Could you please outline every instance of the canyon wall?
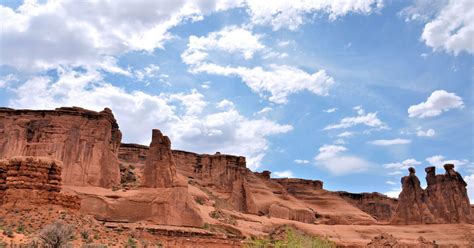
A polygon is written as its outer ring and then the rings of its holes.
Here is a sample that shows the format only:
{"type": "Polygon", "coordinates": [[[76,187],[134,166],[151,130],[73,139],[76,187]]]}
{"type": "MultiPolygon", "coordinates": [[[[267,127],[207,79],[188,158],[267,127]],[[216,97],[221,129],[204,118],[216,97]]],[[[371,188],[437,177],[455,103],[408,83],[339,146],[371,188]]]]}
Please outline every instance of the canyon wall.
{"type": "Polygon", "coordinates": [[[376,192],[372,193],[359,193],[339,192],[335,192],[344,199],[375,218],[377,221],[381,221],[386,222],[390,221],[395,211],[398,204],[398,200],[393,198],[388,197],[382,194],[376,192]]]}
{"type": "Polygon", "coordinates": [[[0,108],[0,159],[18,156],[42,156],[61,161],[63,165],[62,179],[64,184],[71,185],[91,185],[105,187],[110,187],[120,182],[120,175],[117,154],[121,139],[121,133],[111,110],[107,108],[100,112],[91,111],[76,107],[71,108],[58,108],[54,110],[16,110],[5,108],[0,108]]]}
{"type": "Polygon", "coordinates": [[[75,196],[67,195],[60,193],[61,189],[61,177],[62,163],[49,158],[29,156],[25,157],[20,156],[7,159],[0,160],[0,203],[3,207],[28,208],[32,205],[37,205],[52,204],[59,205],[70,208],[79,209],[80,205],[79,197],[75,196]]]}
{"type": "Polygon", "coordinates": [[[187,182],[183,177],[179,178],[176,171],[176,164],[171,149],[171,144],[170,139],[162,134],[160,130],[154,129],[152,132],[152,140],[149,148],[144,146],[132,145],[124,146],[120,153],[121,163],[128,163],[141,164],[142,181],[140,187],[111,192],[100,188],[93,189],[81,187],[69,188],[79,194],[82,200],[82,205],[81,212],[95,216],[99,220],[118,222],[127,222],[150,221],[156,224],[200,227],[204,224],[195,203],[188,191],[188,186],[187,182]]]}
{"type": "Polygon", "coordinates": [[[401,179],[402,185],[402,191],[399,196],[399,203],[391,222],[393,224],[424,224],[465,223],[473,223],[473,217],[466,188],[467,185],[460,174],[454,170],[454,164],[444,164],[445,174],[440,175],[436,175],[435,171],[435,167],[428,167],[425,169],[426,173],[427,189],[422,189],[414,168],[409,168],[409,176],[406,176],[401,179]]]}

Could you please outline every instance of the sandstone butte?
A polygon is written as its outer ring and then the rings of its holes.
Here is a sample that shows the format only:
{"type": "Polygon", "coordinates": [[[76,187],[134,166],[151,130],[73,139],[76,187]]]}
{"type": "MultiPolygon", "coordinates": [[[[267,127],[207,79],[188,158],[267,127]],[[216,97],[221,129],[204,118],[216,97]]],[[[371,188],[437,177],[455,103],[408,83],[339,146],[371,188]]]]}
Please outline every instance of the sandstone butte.
{"type": "Polygon", "coordinates": [[[422,189],[414,168],[409,168],[409,175],[401,178],[402,190],[398,199],[391,198],[379,193],[332,192],[324,189],[322,181],[291,178],[271,178],[271,171],[253,172],[247,168],[245,157],[217,153],[210,155],[172,149],[171,140],[158,129],[151,130],[152,141],[149,146],[121,143],[121,132],[110,108],[97,112],[75,107],[65,107],[52,110],[17,110],[0,107],[0,226],[21,229],[15,236],[0,233],[0,244],[23,245],[32,242],[43,226],[60,218],[73,226],[77,236],[72,245],[80,247],[86,243],[104,244],[110,247],[130,246],[131,239],[140,241],[138,245],[144,247],[159,243],[165,247],[247,247],[250,237],[266,237],[278,234],[286,225],[306,234],[326,238],[343,247],[434,247],[438,245],[450,247],[474,247],[474,208],[469,202],[465,182],[452,164],[446,164],[444,174],[436,174],[435,167],[426,168],[426,189],[422,189]]]}

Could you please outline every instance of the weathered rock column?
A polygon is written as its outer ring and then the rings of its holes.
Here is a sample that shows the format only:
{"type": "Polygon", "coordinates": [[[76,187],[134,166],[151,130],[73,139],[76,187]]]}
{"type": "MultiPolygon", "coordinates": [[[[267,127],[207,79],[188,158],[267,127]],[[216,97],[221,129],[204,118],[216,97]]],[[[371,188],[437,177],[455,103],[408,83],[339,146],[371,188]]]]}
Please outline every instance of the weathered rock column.
{"type": "Polygon", "coordinates": [[[176,186],[177,180],[176,171],[176,167],[171,150],[171,144],[170,139],[162,134],[160,130],[156,129],[153,129],[152,134],[152,138],[144,168],[144,180],[142,186],[146,187],[157,188],[163,188],[172,187],[176,186]]]}

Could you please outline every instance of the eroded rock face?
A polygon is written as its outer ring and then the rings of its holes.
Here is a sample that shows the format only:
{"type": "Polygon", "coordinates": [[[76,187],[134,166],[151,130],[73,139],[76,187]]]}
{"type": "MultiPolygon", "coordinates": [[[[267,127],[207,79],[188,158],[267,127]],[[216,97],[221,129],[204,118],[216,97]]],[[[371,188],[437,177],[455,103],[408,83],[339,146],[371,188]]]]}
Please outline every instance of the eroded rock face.
{"type": "Polygon", "coordinates": [[[289,193],[296,192],[305,189],[309,189],[318,190],[323,189],[323,182],[318,180],[312,180],[293,178],[274,178],[270,180],[272,180],[278,183],[284,187],[289,193]]]}
{"type": "Polygon", "coordinates": [[[435,167],[428,167],[424,170],[428,173],[426,177],[428,187],[424,190],[420,187],[420,183],[418,178],[415,174],[414,168],[409,168],[410,175],[402,178],[402,191],[399,197],[399,202],[394,216],[390,222],[394,224],[431,224],[436,223],[440,224],[449,223],[472,223],[472,218],[471,209],[466,188],[467,185],[460,174],[454,170],[454,165],[447,163],[444,167],[447,172],[443,175],[436,175],[435,171],[435,167]]]}
{"type": "Polygon", "coordinates": [[[398,200],[386,196],[382,194],[376,192],[370,193],[357,193],[341,192],[337,192],[340,196],[360,209],[365,212],[369,214],[373,217],[378,221],[390,221],[393,215],[398,204],[398,200]]]}
{"type": "Polygon", "coordinates": [[[117,156],[117,152],[121,139],[121,134],[116,121],[110,109],[105,109],[99,112],[75,107],[71,108],[60,108],[53,110],[16,110],[4,108],[0,108],[0,158],[8,158],[16,156],[44,156],[63,162],[62,178],[64,184],[77,185],[91,185],[105,187],[110,187],[120,182],[120,176],[117,156]]]}
{"type": "Polygon", "coordinates": [[[59,205],[70,208],[79,209],[80,205],[79,198],[75,196],[66,195],[61,193],[61,176],[62,162],[42,157],[20,156],[4,160],[0,160],[0,203],[6,206],[21,208],[28,208],[32,204],[37,205],[52,204],[59,205]]]}
{"type": "Polygon", "coordinates": [[[152,140],[148,152],[144,168],[143,182],[142,186],[146,187],[155,188],[159,188],[174,187],[177,181],[176,170],[176,165],[174,161],[173,155],[171,151],[171,144],[170,139],[162,134],[160,130],[154,129],[152,133],[152,140]]]}
{"type": "Polygon", "coordinates": [[[233,208],[240,211],[248,212],[251,205],[251,195],[246,178],[247,173],[251,173],[246,167],[245,157],[229,155],[217,153],[213,155],[205,154],[199,154],[177,150],[173,150],[173,155],[176,161],[177,168],[180,174],[200,181],[203,186],[212,188],[222,194],[227,196],[227,203],[233,208]]]}

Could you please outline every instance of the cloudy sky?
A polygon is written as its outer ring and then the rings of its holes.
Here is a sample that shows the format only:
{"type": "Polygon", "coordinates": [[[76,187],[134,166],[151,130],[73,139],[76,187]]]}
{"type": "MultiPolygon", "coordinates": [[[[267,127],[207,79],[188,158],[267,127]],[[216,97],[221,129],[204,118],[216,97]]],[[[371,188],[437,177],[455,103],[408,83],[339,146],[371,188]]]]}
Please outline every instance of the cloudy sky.
{"type": "MultiPolygon", "coordinates": [[[[259,0],[217,0],[199,1],[177,0],[119,0],[115,1],[87,0],[0,0],[0,106],[16,108],[49,109],[61,106],[80,106],[95,110],[111,107],[118,120],[126,142],[149,144],[152,128],[158,128],[171,137],[173,148],[205,153],[221,152],[246,156],[249,168],[256,171],[271,170],[274,177],[295,177],[324,180],[326,189],[358,192],[375,191],[397,196],[400,188],[400,176],[407,174],[408,166],[414,166],[423,182],[425,166],[436,165],[440,174],[443,163],[452,162],[470,184],[474,186],[474,134],[473,97],[474,9],[472,0],[410,1],[359,0],[274,0],[270,6],[259,0]]],[[[474,187],[470,187],[470,196],[474,200],[474,187]]]]}

